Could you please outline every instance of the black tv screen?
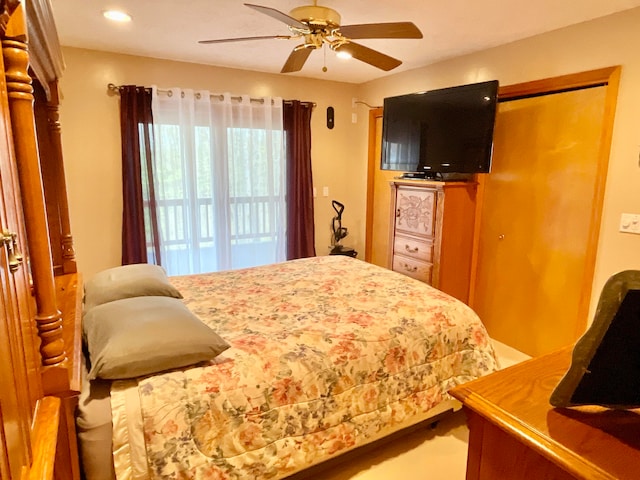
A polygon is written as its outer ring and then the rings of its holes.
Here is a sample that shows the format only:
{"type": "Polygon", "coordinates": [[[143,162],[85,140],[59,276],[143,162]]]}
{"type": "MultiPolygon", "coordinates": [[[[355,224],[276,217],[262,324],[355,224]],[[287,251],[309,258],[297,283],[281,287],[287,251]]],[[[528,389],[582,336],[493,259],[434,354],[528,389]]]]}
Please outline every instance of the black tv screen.
{"type": "Polygon", "coordinates": [[[485,173],[490,172],[498,89],[498,80],[384,98],[381,169],[423,173],[428,178],[437,178],[441,174],[458,173],[462,174],[485,173]]]}

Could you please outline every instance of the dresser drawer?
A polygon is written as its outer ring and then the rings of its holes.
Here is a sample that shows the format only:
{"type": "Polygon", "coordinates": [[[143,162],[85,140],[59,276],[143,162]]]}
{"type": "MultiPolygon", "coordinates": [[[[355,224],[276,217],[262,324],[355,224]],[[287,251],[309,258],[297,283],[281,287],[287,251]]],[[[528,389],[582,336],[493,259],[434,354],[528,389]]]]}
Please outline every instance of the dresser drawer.
{"type": "Polygon", "coordinates": [[[396,231],[415,235],[430,236],[434,235],[436,200],[436,190],[402,186],[397,189],[396,197],[395,226],[396,231]]]}
{"type": "Polygon", "coordinates": [[[433,243],[428,241],[397,235],[394,240],[394,254],[398,254],[431,263],[433,260],[433,243]]]}
{"type": "Polygon", "coordinates": [[[425,262],[412,258],[399,255],[393,255],[393,261],[392,270],[406,275],[426,283],[431,283],[431,276],[433,265],[430,263],[425,262]]]}

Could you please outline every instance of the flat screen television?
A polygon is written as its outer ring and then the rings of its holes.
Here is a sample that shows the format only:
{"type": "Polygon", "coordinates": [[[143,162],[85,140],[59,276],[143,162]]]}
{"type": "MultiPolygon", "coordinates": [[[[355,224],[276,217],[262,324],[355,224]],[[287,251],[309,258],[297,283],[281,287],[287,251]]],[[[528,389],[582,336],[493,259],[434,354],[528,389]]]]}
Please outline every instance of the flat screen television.
{"type": "Polygon", "coordinates": [[[384,98],[381,168],[385,170],[396,170],[408,172],[407,177],[440,179],[455,178],[455,174],[489,173],[491,166],[494,128],[499,84],[497,80],[384,98]]]}

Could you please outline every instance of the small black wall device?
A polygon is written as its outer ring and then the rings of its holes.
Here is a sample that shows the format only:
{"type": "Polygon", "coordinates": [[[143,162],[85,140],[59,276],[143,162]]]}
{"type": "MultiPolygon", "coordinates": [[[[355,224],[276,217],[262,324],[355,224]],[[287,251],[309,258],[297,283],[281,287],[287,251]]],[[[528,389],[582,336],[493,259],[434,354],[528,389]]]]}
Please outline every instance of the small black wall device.
{"type": "Polygon", "coordinates": [[[327,108],[327,128],[329,129],[333,129],[334,127],[334,108],[330,106],[328,107],[327,108]]]}

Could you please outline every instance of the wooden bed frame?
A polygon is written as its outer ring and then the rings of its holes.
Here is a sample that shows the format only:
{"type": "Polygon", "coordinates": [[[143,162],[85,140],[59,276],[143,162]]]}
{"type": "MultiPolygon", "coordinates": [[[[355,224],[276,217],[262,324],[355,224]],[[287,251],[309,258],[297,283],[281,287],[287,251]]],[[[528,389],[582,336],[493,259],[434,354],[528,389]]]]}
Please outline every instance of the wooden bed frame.
{"type": "MultiPolygon", "coordinates": [[[[50,74],[62,60],[48,0],[31,0],[23,4],[18,0],[0,0],[0,30],[2,49],[0,84],[0,245],[0,274],[2,285],[0,292],[0,475],[3,480],[50,479],[77,480],[81,478],[75,423],[75,413],[81,388],[81,325],[83,282],[77,270],[69,219],[58,109],[58,76],[50,74]],[[53,68],[39,68],[49,62],[53,68]]],[[[317,469],[295,478],[310,478],[317,469]]]]}
{"type": "MultiPolygon", "coordinates": [[[[62,63],[48,0],[31,0],[25,4],[17,0],[0,0],[0,30],[2,49],[0,84],[0,136],[0,248],[0,273],[2,284],[0,295],[0,475],[3,480],[81,480],[75,421],[75,414],[81,387],[81,325],[83,282],[77,270],[69,219],[58,109],[58,78],[36,75],[36,65],[62,63]]],[[[311,478],[318,469],[299,473],[295,478],[311,478]]],[[[46,72],[56,68],[42,68],[46,72]]]]}
{"type": "Polygon", "coordinates": [[[33,0],[24,5],[17,0],[0,0],[0,32],[2,40],[2,74],[0,84],[2,139],[0,143],[0,245],[4,247],[0,259],[2,321],[0,328],[0,472],[3,479],[80,479],[74,415],[80,388],[81,322],[82,281],[77,271],[70,228],[58,116],[57,77],[33,79],[30,67],[48,62],[61,64],[61,56],[48,0],[33,0]],[[38,46],[38,51],[28,53],[27,36],[30,44],[38,46]],[[29,30],[27,34],[27,15],[29,19],[29,30]]]}

